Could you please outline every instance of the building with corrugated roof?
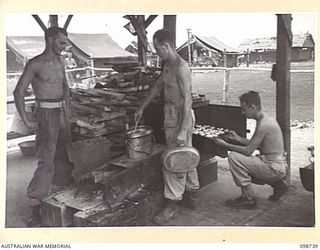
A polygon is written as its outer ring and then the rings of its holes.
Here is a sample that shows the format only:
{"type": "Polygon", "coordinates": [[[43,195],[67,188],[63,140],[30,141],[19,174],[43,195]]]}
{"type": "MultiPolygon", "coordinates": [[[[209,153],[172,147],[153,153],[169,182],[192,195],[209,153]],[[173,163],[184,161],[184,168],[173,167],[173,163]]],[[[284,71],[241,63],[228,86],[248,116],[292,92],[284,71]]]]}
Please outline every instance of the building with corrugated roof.
{"type": "MultiPolygon", "coordinates": [[[[263,38],[250,39],[246,39],[239,45],[239,50],[245,53],[249,52],[250,54],[249,59],[250,63],[261,62],[276,62],[276,49],[277,43],[276,37],[265,37],[263,38]]],[[[310,61],[314,60],[314,51],[315,43],[311,34],[307,33],[303,34],[293,35],[292,45],[291,52],[291,61],[310,61]]]]}

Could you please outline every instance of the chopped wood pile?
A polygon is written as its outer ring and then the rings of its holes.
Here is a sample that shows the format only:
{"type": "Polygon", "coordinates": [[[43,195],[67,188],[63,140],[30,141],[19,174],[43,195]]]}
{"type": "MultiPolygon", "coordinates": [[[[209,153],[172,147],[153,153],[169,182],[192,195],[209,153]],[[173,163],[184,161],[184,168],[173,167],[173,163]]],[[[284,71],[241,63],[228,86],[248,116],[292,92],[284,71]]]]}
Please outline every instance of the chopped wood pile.
{"type": "Polygon", "coordinates": [[[82,136],[87,138],[91,138],[109,135],[118,132],[124,131],[126,124],[134,124],[133,118],[133,114],[137,107],[140,106],[148,91],[158,78],[158,74],[154,72],[150,72],[143,70],[132,70],[125,72],[113,72],[107,76],[100,78],[98,83],[94,89],[89,89],[85,90],[81,89],[72,89],[72,97],[71,101],[72,115],[71,122],[73,125],[73,134],[82,136]]]}

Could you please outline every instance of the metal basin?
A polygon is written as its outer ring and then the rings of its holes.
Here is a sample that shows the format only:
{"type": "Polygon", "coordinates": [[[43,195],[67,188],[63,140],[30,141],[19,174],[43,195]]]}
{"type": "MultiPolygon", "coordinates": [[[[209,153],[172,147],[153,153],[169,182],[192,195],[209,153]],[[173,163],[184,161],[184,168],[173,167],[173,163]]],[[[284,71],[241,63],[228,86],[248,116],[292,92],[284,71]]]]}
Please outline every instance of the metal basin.
{"type": "Polygon", "coordinates": [[[24,156],[35,156],[36,154],[36,142],[34,141],[24,141],[26,142],[19,143],[18,146],[19,146],[21,151],[24,156]]]}

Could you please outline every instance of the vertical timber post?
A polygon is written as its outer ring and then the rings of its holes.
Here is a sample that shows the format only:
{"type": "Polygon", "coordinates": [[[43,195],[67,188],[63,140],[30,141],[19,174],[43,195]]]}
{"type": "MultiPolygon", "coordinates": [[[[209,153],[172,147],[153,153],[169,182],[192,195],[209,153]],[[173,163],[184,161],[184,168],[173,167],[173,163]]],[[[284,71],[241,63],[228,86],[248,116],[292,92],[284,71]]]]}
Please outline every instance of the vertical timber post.
{"type": "Polygon", "coordinates": [[[292,38],[291,27],[291,14],[277,14],[277,46],[276,69],[276,114],[277,120],[281,128],[283,134],[284,140],[284,147],[287,154],[287,159],[289,170],[288,181],[290,181],[290,162],[291,156],[290,141],[291,137],[290,130],[290,67],[292,38]]]}
{"type": "Polygon", "coordinates": [[[176,48],[176,15],[164,15],[164,21],[163,25],[164,29],[166,29],[170,31],[173,37],[174,44],[174,48],[176,48]]]}
{"type": "Polygon", "coordinates": [[[187,39],[188,47],[188,61],[190,67],[192,65],[191,54],[191,47],[190,38],[191,40],[190,33],[191,29],[189,27],[187,30],[187,35],[188,41],[187,39]]]}
{"type": "Polygon", "coordinates": [[[95,74],[96,76],[96,74],[94,66],[94,60],[92,56],[90,56],[90,63],[92,82],[95,86],[96,82],[95,74]]]}
{"type": "MultiPolygon", "coordinates": [[[[140,63],[144,66],[148,65],[147,64],[147,51],[144,47],[140,37],[138,35],[138,59],[140,63]]],[[[139,24],[142,29],[145,29],[145,16],[143,15],[138,15],[137,18],[138,26],[139,24]]]]}
{"type": "Polygon", "coordinates": [[[49,15],[49,27],[53,27],[54,26],[58,27],[58,15],[49,15]]]}
{"type": "Polygon", "coordinates": [[[223,73],[224,71],[223,78],[224,76],[223,83],[223,104],[226,105],[227,103],[227,95],[229,80],[229,70],[227,68],[227,57],[226,50],[225,48],[223,53],[224,61],[223,59],[224,65],[223,73]]]}

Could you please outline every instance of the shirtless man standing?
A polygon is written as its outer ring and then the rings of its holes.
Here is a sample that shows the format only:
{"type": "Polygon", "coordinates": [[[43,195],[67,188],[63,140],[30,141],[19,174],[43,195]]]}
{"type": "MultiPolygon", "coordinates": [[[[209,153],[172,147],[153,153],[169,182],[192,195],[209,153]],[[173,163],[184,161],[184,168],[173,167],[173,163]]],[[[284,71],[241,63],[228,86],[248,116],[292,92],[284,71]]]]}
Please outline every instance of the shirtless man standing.
{"type": "Polygon", "coordinates": [[[66,80],[64,66],[60,59],[61,53],[69,44],[66,30],[58,27],[50,27],[45,32],[45,38],[46,46],[43,53],[29,60],[20,78],[14,91],[14,96],[16,107],[22,119],[27,126],[33,129],[37,129],[36,140],[36,155],[38,162],[38,166],[31,181],[28,186],[27,191],[27,196],[31,199],[32,215],[29,221],[29,226],[36,226],[40,224],[40,201],[47,196],[51,192],[54,185],[59,186],[70,185],[72,168],[68,160],[66,149],[66,143],[71,142],[71,135],[68,122],[68,118],[70,115],[70,91],[66,80]],[[31,83],[33,89],[36,101],[36,120],[27,116],[24,103],[25,91],[31,83]]]}
{"type": "MultiPolygon", "coordinates": [[[[164,88],[164,124],[166,143],[168,147],[176,147],[180,145],[192,146],[192,129],[194,121],[194,117],[192,109],[191,86],[191,73],[187,64],[176,52],[173,44],[173,38],[171,34],[168,30],[158,30],[153,37],[153,43],[157,53],[161,58],[164,63],[162,72],[158,80],[151,90],[149,95],[144,101],[141,107],[137,110],[135,115],[136,121],[140,120],[144,109],[159,92],[164,88]]],[[[166,199],[166,205],[160,213],[152,219],[155,224],[162,224],[169,220],[178,210],[178,201],[182,200],[184,194],[185,205],[189,205],[190,208],[195,206],[196,191],[199,189],[198,175],[196,169],[178,173],[170,171],[164,167],[162,169],[164,181],[164,196],[166,199]]]]}
{"type": "Polygon", "coordinates": [[[284,150],[283,135],[278,123],[271,117],[261,109],[261,102],[259,94],[253,90],[240,96],[240,101],[242,112],[247,118],[256,120],[257,124],[253,137],[249,140],[238,135],[232,131],[229,136],[229,140],[236,142],[241,145],[236,145],[228,143],[221,139],[215,139],[216,144],[225,148],[230,151],[228,159],[231,172],[236,185],[240,187],[242,191],[242,196],[233,200],[227,200],[227,205],[231,207],[251,209],[256,208],[256,202],[251,183],[262,184],[270,184],[273,188],[273,194],[268,199],[272,201],[276,201],[288,191],[288,185],[285,180],[287,175],[287,164],[284,150]],[[260,152],[260,155],[251,155],[257,148],[260,152]]]}

